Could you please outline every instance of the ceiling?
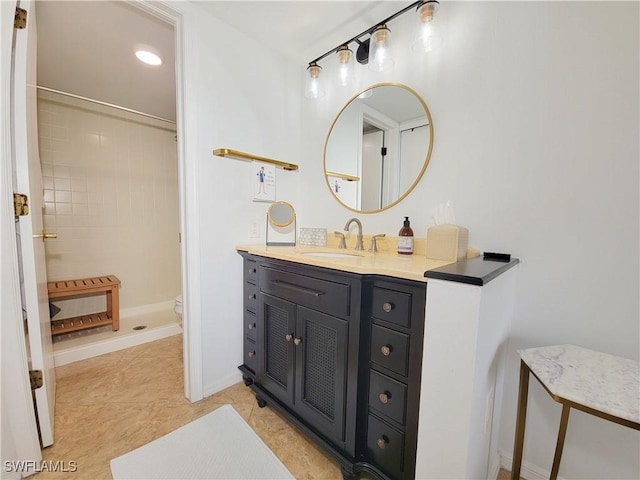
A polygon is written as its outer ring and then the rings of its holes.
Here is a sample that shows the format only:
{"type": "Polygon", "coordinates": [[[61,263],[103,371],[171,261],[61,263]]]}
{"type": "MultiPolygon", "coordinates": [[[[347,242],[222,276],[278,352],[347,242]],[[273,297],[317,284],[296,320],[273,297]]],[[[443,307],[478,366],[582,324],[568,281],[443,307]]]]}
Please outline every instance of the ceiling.
{"type": "MultiPolygon", "coordinates": [[[[175,77],[174,34],[172,26],[142,11],[131,4],[120,1],[37,1],[36,6],[38,41],[38,85],[94,99],[165,118],[175,121],[175,77]],[[162,52],[164,63],[158,67],[147,66],[135,59],[134,50],[137,44],[148,45],[162,52]]],[[[224,22],[280,53],[303,68],[311,61],[404,7],[409,3],[394,1],[235,1],[200,1],[199,5],[224,22]]]]}

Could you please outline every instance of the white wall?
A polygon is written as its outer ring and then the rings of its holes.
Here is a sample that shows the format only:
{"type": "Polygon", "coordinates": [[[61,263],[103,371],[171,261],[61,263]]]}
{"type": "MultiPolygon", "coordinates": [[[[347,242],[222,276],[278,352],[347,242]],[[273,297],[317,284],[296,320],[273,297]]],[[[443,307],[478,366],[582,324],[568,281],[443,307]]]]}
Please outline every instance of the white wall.
{"type": "MultiPolygon", "coordinates": [[[[41,92],[38,101],[38,122],[39,144],[43,175],[45,210],[43,219],[45,230],[57,233],[58,239],[46,243],[47,276],[50,281],[114,274],[121,280],[120,309],[171,302],[180,291],[180,271],[177,158],[175,125],[49,92],[41,92]]],[[[56,319],[104,310],[105,295],[54,302],[63,310],[56,319]]]]}
{"type": "MultiPolygon", "coordinates": [[[[238,367],[242,362],[242,259],[235,251],[235,245],[265,240],[249,238],[251,220],[256,219],[264,226],[267,204],[253,202],[256,169],[249,162],[213,156],[212,151],[217,148],[229,148],[301,164],[299,98],[300,76],[282,57],[270,52],[258,43],[218,20],[195,3],[175,2],[170,6],[184,15],[183,31],[185,43],[183,47],[184,137],[185,163],[183,172],[188,220],[183,235],[187,243],[189,275],[199,279],[200,292],[195,284],[187,285],[188,296],[185,305],[189,313],[201,320],[202,388],[205,396],[240,380],[238,367]]],[[[276,169],[277,199],[298,203],[299,173],[276,169]]]]}
{"type": "MultiPolygon", "coordinates": [[[[366,233],[397,234],[404,215],[409,215],[416,235],[425,237],[432,209],[448,199],[453,203],[458,222],[470,229],[470,242],[482,250],[510,252],[524,261],[519,268],[513,327],[506,357],[507,361],[499,446],[510,457],[513,443],[519,360],[515,349],[552,344],[571,343],[638,360],[639,354],[639,161],[638,139],[639,5],[631,2],[443,2],[439,13],[446,17],[448,46],[440,52],[425,58],[415,57],[410,49],[400,50],[398,46],[409,39],[414,18],[406,14],[391,23],[397,53],[394,72],[377,75],[365,70],[365,85],[384,80],[403,82],[418,91],[427,102],[434,121],[434,150],[425,177],[407,199],[384,213],[360,216],[366,233]]],[[[566,478],[639,478],[639,433],[578,412],[572,414],[559,476],[566,478]]],[[[306,152],[301,161],[300,181],[305,189],[295,207],[305,225],[339,230],[353,214],[334,201],[322,178],[322,153],[327,133],[335,114],[355,91],[341,92],[334,86],[320,102],[303,101],[302,141],[306,152]]],[[[549,472],[561,409],[532,382],[524,461],[549,472]]]]}

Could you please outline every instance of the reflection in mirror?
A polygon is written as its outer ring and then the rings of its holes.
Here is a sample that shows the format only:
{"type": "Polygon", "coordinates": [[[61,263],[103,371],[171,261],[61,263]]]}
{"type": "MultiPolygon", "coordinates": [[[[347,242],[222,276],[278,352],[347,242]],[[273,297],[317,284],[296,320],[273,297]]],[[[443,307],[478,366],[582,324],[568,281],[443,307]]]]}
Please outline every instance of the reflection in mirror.
{"type": "Polygon", "coordinates": [[[373,86],[351,99],[339,113],[330,129],[325,146],[324,156],[325,178],[335,197],[349,209],[360,212],[375,212],[391,207],[406,197],[419,181],[427,167],[432,149],[433,129],[430,113],[424,101],[408,86],[397,84],[380,84],[373,86]]]}

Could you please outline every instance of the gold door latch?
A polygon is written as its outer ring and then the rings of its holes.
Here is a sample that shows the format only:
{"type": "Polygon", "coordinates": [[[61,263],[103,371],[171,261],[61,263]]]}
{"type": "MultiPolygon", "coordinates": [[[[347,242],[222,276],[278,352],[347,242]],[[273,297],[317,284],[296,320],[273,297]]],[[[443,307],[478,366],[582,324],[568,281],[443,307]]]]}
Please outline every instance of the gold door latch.
{"type": "Polygon", "coordinates": [[[42,233],[40,234],[35,234],[34,233],[33,238],[42,238],[43,242],[47,239],[55,239],[57,238],[57,234],[55,233],[50,233],[42,231],[42,233]]]}
{"type": "Polygon", "coordinates": [[[28,199],[27,195],[16,193],[13,194],[14,202],[14,213],[15,217],[24,216],[28,215],[29,213],[28,199]]]}
{"type": "Polygon", "coordinates": [[[42,370],[30,370],[29,373],[31,387],[32,391],[42,387],[43,385],[43,374],[42,370]]]}

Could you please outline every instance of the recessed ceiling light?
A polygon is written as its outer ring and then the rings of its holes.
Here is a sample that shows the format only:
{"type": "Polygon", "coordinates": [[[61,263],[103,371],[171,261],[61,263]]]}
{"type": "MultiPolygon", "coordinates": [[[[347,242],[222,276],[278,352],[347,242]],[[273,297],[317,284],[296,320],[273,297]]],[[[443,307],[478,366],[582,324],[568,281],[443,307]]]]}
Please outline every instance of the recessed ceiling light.
{"type": "Polygon", "coordinates": [[[156,66],[162,64],[162,59],[156,54],[146,50],[137,50],[135,54],[138,59],[143,62],[150,65],[156,66]]]}

